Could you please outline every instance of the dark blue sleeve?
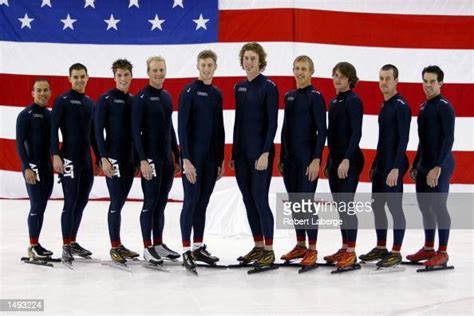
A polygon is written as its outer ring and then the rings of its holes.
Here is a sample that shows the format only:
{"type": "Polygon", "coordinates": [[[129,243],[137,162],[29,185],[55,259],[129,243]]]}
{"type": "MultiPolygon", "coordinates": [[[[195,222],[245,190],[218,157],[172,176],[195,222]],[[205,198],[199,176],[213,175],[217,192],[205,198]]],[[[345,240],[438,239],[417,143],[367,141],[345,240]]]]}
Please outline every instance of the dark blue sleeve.
{"type": "Polygon", "coordinates": [[[25,112],[21,112],[17,118],[16,127],[16,149],[21,161],[23,171],[29,168],[29,159],[26,151],[25,144],[26,139],[29,132],[29,120],[25,112]]]}
{"type": "Polygon", "coordinates": [[[104,94],[99,100],[96,106],[95,111],[94,121],[96,138],[98,150],[101,158],[107,158],[107,155],[105,151],[105,146],[104,131],[107,114],[106,116],[106,100],[104,94]]]}
{"type": "Polygon", "coordinates": [[[218,135],[217,133],[218,149],[218,157],[219,167],[224,160],[225,144],[225,131],[224,127],[223,110],[223,98],[220,92],[218,94],[219,101],[218,99],[218,116],[217,114],[218,122],[217,129],[218,135]]]}
{"type": "Polygon", "coordinates": [[[170,125],[171,143],[171,149],[173,153],[175,162],[179,164],[180,158],[180,154],[178,146],[176,134],[174,126],[172,120],[170,125]]]}
{"type": "Polygon", "coordinates": [[[445,162],[451,153],[454,141],[455,115],[453,107],[449,104],[448,104],[439,108],[438,113],[439,120],[441,124],[440,128],[442,133],[441,146],[440,152],[435,166],[443,166],[445,162]]]}
{"type": "Polygon", "coordinates": [[[272,83],[267,83],[267,91],[265,108],[266,108],[268,123],[267,131],[263,148],[261,153],[270,152],[273,146],[273,143],[277,128],[278,118],[278,99],[279,95],[277,87],[272,83]]]}
{"type": "Polygon", "coordinates": [[[190,118],[192,107],[192,97],[193,93],[190,91],[194,91],[192,88],[187,90],[187,85],[181,93],[179,99],[178,122],[178,133],[179,141],[181,148],[181,154],[183,159],[190,159],[189,152],[189,136],[190,136],[188,132],[190,128],[190,118]]]}
{"type": "Polygon", "coordinates": [[[51,114],[51,154],[54,155],[59,155],[59,142],[58,131],[62,117],[63,107],[62,98],[58,97],[55,101],[51,114]]]}
{"type": "Polygon", "coordinates": [[[286,124],[287,119],[286,104],[286,97],[285,99],[285,107],[283,124],[281,132],[281,138],[280,157],[280,163],[284,163],[286,155],[286,150],[287,152],[286,145],[286,124]]]}
{"type": "Polygon", "coordinates": [[[232,152],[232,156],[231,160],[234,160],[236,156],[236,152],[238,143],[238,136],[239,130],[238,132],[239,124],[239,116],[240,116],[239,112],[240,112],[239,108],[237,104],[237,86],[238,85],[234,86],[234,90],[235,110],[235,115],[234,124],[233,137],[232,152]]]}
{"type": "Polygon", "coordinates": [[[411,113],[410,109],[408,105],[401,106],[397,106],[396,110],[397,126],[399,143],[398,142],[396,155],[394,161],[394,166],[389,170],[396,168],[400,170],[404,169],[404,159],[409,139],[409,135],[411,118],[411,113]]]}
{"type": "Polygon", "coordinates": [[[90,141],[96,160],[96,164],[98,165],[100,161],[100,155],[98,147],[97,139],[96,138],[94,118],[95,114],[95,104],[92,100],[91,102],[92,110],[93,111],[92,120],[90,123],[91,124],[90,135],[90,141]]]}
{"type": "Polygon", "coordinates": [[[360,141],[362,133],[363,106],[359,98],[351,98],[347,100],[348,102],[346,105],[349,117],[351,135],[347,149],[344,156],[344,159],[351,159],[360,141]]]}
{"type": "Polygon", "coordinates": [[[140,161],[146,160],[146,158],[142,141],[141,132],[142,128],[144,111],[145,105],[143,100],[137,96],[133,98],[132,115],[132,136],[135,149],[140,161]]]}
{"type": "Polygon", "coordinates": [[[325,102],[322,96],[317,93],[313,98],[312,108],[313,120],[315,122],[317,133],[316,145],[314,149],[313,155],[313,159],[322,159],[322,154],[324,147],[326,139],[327,131],[326,123],[325,102]]]}

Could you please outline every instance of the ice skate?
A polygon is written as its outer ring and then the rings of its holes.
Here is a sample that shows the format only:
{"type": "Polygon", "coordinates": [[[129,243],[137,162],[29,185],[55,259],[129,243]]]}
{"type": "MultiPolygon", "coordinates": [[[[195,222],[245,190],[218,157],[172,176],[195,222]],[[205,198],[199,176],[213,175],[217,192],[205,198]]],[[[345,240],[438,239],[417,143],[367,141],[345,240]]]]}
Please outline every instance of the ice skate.
{"type": "Polygon", "coordinates": [[[241,263],[238,265],[242,266],[246,266],[258,259],[262,254],[264,250],[264,248],[262,247],[254,247],[250,252],[243,256],[238,257],[237,260],[241,263]]]}
{"type": "Polygon", "coordinates": [[[428,260],[435,256],[436,254],[436,252],[432,249],[426,250],[428,249],[421,248],[419,251],[414,254],[408,255],[406,256],[407,260],[413,263],[417,263],[424,260],[428,260]]]}
{"type": "Polygon", "coordinates": [[[302,273],[310,271],[315,269],[318,268],[317,259],[317,251],[315,250],[308,249],[300,263],[301,268],[298,271],[298,273],[302,273]]]}
{"type": "Polygon", "coordinates": [[[376,261],[380,261],[381,260],[389,254],[388,250],[385,248],[379,248],[375,247],[369,252],[365,254],[359,256],[359,260],[360,259],[362,264],[366,264],[370,262],[376,261]]]}
{"type": "Polygon", "coordinates": [[[129,272],[131,272],[131,270],[126,263],[127,261],[120,249],[121,248],[111,248],[110,253],[111,258],[112,260],[105,263],[108,265],[115,268],[129,272]]]}
{"type": "Polygon", "coordinates": [[[136,252],[128,249],[123,245],[121,245],[116,249],[118,249],[122,256],[127,260],[131,260],[135,261],[139,257],[139,253],[136,252]]]}
{"type": "Polygon", "coordinates": [[[426,267],[423,269],[418,269],[417,272],[429,272],[454,269],[454,266],[448,266],[447,263],[449,259],[449,255],[445,252],[441,252],[437,251],[435,255],[425,262],[422,264],[426,267]]]}
{"type": "Polygon", "coordinates": [[[72,252],[71,245],[63,245],[62,258],[62,262],[66,267],[70,269],[74,269],[72,263],[74,260],[74,258],[72,252]]]}
{"type": "Polygon", "coordinates": [[[373,272],[378,273],[400,272],[406,270],[406,268],[401,266],[402,258],[401,253],[389,252],[383,259],[377,262],[377,267],[375,271],[373,272]]]}
{"type": "Polygon", "coordinates": [[[323,259],[328,263],[332,263],[336,262],[346,253],[346,249],[345,248],[341,248],[335,253],[331,255],[327,256],[326,255],[323,259]]]}
{"type": "Polygon", "coordinates": [[[90,257],[92,254],[92,252],[86,249],[81,246],[76,242],[72,242],[70,245],[71,247],[71,251],[73,255],[81,257],[85,259],[93,259],[90,257]]]}
{"type": "Polygon", "coordinates": [[[169,269],[163,267],[163,261],[162,259],[155,250],[155,247],[149,247],[144,249],[144,253],[143,258],[144,256],[144,261],[141,265],[146,268],[153,269],[165,272],[169,272],[169,269]]]}
{"type": "Polygon", "coordinates": [[[180,254],[175,251],[168,248],[166,244],[162,244],[158,245],[155,245],[154,247],[156,252],[161,258],[165,260],[169,260],[173,262],[175,262],[180,258],[180,254]]]}
{"type": "Polygon", "coordinates": [[[289,263],[294,260],[297,259],[303,258],[305,255],[308,249],[304,246],[302,246],[296,245],[291,251],[283,255],[280,259],[284,261],[284,263],[289,263]]]}
{"type": "Polygon", "coordinates": [[[356,263],[357,257],[355,253],[356,252],[347,252],[347,251],[342,255],[340,256],[338,261],[336,263],[336,270],[331,271],[331,273],[335,274],[336,273],[342,273],[359,269],[361,268],[360,264],[356,263]]]}
{"type": "Polygon", "coordinates": [[[247,273],[250,274],[258,273],[267,271],[275,269],[278,269],[278,265],[274,264],[275,258],[274,251],[272,250],[263,250],[261,256],[253,263],[254,269],[248,271],[247,273]]]}
{"type": "Polygon", "coordinates": [[[194,274],[194,275],[198,275],[198,273],[196,269],[196,265],[193,258],[193,253],[189,250],[182,254],[183,265],[186,269],[188,271],[194,274]]]}

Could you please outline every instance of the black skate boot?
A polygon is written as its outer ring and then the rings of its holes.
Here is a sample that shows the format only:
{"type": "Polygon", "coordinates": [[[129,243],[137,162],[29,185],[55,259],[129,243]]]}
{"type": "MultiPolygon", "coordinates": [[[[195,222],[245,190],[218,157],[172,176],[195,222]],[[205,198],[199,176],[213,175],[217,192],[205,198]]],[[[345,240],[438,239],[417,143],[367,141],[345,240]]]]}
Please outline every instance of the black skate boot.
{"type": "Polygon", "coordinates": [[[183,253],[182,257],[183,261],[183,265],[186,269],[188,271],[196,275],[198,275],[197,271],[196,270],[196,265],[193,259],[193,253],[189,250],[184,253],[183,253]]]}
{"type": "Polygon", "coordinates": [[[192,256],[195,261],[200,261],[205,263],[209,265],[214,265],[219,261],[219,257],[213,256],[208,252],[206,248],[207,248],[206,245],[203,245],[193,251],[192,252],[192,256]]]}
{"type": "Polygon", "coordinates": [[[365,263],[369,262],[383,259],[384,257],[388,255],[388,250],[375,247],[369,253],[365,254],[359,256],[359,259],[365,263]]]}
{"type": "MultiPolygon", "coordinates": [[[[28,257],[32,260],[39,260],[48,258],[50,256],[49,254],[44,252],[40,247],[39,244],[37,245],[28,247],[28,257]]],[[[48,252],[51,253],[53,252],[48,252]]]]}
{"type": "Polygon", "coordinates": [[[180,256],[177,252],[169,248],[166,244],[162,243],[162,244],[153,246],[156,252],[156,253],[164,259],[176,262],[177,260],[180,256]]]}
{"type": "Polygon", "coordinates": [[[70,244],[71,248],[72,254],[75,255],[79,256],[83,258],[90,258],[90,257],[92,254],[92,252],[82,247],[76,242],[73,242],[70,244]]]}
{"type": "Polygon", "coordinates": [[[63,245],[62,257],[61,260],[64,265],[70,269],[74,269],[72,263],[74,260],[73,254],[72,252],[71,245],[63,245]]]}
{"type": "Polygon", "coordinates": [[[37,245],[43,254],[49,257],[51,257],[53,254],[53,252],[49,250],[44,248],[43,246],[42,248],[42,245],[38,243],[37,245]]]}

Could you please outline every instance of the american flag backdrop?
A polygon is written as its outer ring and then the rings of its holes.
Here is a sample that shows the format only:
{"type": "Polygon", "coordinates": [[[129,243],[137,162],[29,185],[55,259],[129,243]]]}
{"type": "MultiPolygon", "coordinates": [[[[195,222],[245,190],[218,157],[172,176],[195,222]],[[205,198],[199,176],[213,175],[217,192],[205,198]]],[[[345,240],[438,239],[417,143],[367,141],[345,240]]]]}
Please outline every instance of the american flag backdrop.
{"type": "MultiPolygon", "coordinates": [[[[238,52],[244,42],[259,41],[268,52],[268,66],[264,73],[277,84],[280,92],[279,128],[275,139],[278,151],[283,117],[283,94],[294,87],[291,62],[297,55],[306,54],[313,58],[316,68],[314,84],[323,94],[327,102],[335,95],[331,78],[332,67],[339,61],[348,61],[355,65],[361,81],[355,89],[364,102],[363,134],[361,144],[367,163],[361,177],[360,190],[369,191],[367,170],[373,159],[377,142],[377,116],[382,100],[378,87],[378,71],[383,64],[392,63],[400,69],[399,91],[410,104],[414,117],[418,114],[420,105],[424,99],[421,83],[421,69],[430,64],[437,64],[445,71],[445,83],[441,92],[454,106],[457,115],[454,148],[456,167],[452,180],[452,190],[474,192],[474,132],[473,36],[474,24],[472,0],[357,0],[285,0],[279,1],[219,0],[0,0],[0,198],[21,198],[27,196],[15,147],[15,120],[22,108],[32,103],[31,86],[34,79],[40,77],[49,79],[53,90],[50,105],[56,96],[70,88],[67,78],[68,67],[74,62],[82,62],[88,67],[90,78],[86,93],[94,99],[114,86],[110,66],[115,59],[127,58],[134,64],[131,92],[135,93],[148,83],[145,60],[152,55],[161,55],[167,59],[167,79],[164,87],[173,96],[175,129],[178,94],[186,83],[197,76],[196,56],[199,51],[210,48],[218,53],[218,67],[214,82],[224,94],[226,141],[226,158],[228,162],[231,147],[235,105],[232,86],[245,75],[239,65],[238,52]]],[[[239,195],[233,173],[227,168],[225,178],[219,181],[215,191],[223,206],[230,206],[239,195]]],[[[102,176],[96,178],[90,198],[100,198],[109,196],[102,176]]],[[[408,148],[411,163],[418,143],[416,119],[413,117],[408,148]]],[[[275,167],[271,192],[284,191],[283,182],[275,167]]],[[[182,199],[181,181],[176,178],[170,197],[174,199],[182,199]]],[[[140,184],[136,178],[130,197],[142,198],[140,184]]],[[[317,191],[328,192],[327,180],[321,179],[317,191]]],[[[60,185],[55,185],[53,197],[60,198],[62,194],[60,185]]],[[[406,178],[406,191],[413,191],[413,184],[406,178]]]]}

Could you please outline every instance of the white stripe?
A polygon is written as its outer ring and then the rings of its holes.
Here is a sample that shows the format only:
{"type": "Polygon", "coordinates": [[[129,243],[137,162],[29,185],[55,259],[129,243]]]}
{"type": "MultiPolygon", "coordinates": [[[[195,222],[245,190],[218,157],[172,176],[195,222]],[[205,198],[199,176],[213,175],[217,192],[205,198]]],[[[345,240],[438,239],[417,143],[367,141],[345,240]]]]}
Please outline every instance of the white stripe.
{"type": "Polygon", "coordinates": [[[390,14],[406,14],[429,15],[462,15],[473,16],[473,4],[472,0],[433,0],[429,1],[421,0],[345,0],[280,0],[219,0],[219,10],[269,9],[276,8],[290,8],[313,9],[349,12],[383,13],[390,14]]]}
{"type": "MultiPolygon", "coordinates": [[[[0,73],[14,74],[67,76],[68,67],[75,62],[82,62],[88,67],[91,78],[98,77],[108,78],[112,76],[110,65],[117,58],[128,58],[134,65],[134,77],[139,78],[147,78],[145,61],[152,54],[160,54],[167,59],[168,78],[193,78],[197,76],[195,56],[203,49],[214,49],[219,56],[216,77],[241,77],[245,75],[238,62],[238,56],[242,43],[231,43],[188,45],[92,45],[1,42],[0,54],[5,62],[0,63],[0,73]]],[[[378,81],[378,73],[381,66],[387,63],[395,64],[400,69],[400,82],[421,82],[421,71],[428,64],[438,64],[445,72],[445,83],[474,83],[472,70],[473,50],[411,49],[362,47],[337,45],[283,42],[268,42],[262,43],[268,55],[268,66],[264,73],[268,76],[292,76],[292,63],[295,57],[302,54],[309,55],[315,61],[316,77],[323,78],[331,78],[334,65],[342,60],[353,63],[357,70],[360,79],[366,81],[378,81]]]]}
{"type": "MultiPolygon", "coordinates": [[[[16,172],[0,170],[0,198],[28,198],[25,185],[21,172],[16,172]]],[[[239,201],[241,200],[239,191],[235,177],[224,177],[217,182],[212,196],[211,201],[217,196],[222,201],[233,201],[228,197],[237,192],[239,196],[239,201]]],[[[95,177],[93,187],[89,199],[108,198],[109,196],[104,177],[95,177]]],[[[181,178],[175,178],[168,199],[183,200],[183,192],[181,178]]],[[[282,177],[273,177],[272,180],[269,195],[279,192],[286,192],[282,177]]],[[[142,199],[143,195],[141,187],[141,180],[136,177],[128,198],[142,199]]],[[[456,184],[450,186],[450,192],[474,192],[474,185],[464,185],[456,184]]],[[[57,177],[55,174],[55,179],[53,191],[51,198],[62,198],[63,196],[61,185],[57,183],[57,177]]],[[[319,179],[317,192],[326,193],[330,192],[327,179],[319,179]]],[[[364,182],[359,183],[357,192],[370,192],[372,184],[364,182]]],[[[415,192],[414,184],[404,184],[404,192],[415,192]]]]}
{"type": "MultiPolygon", "coordinates": [[[[474,151],[474,139],[468,135],[474,135],[474,118],[468,117],[457,117],[455,124],[455,142],[452,150],[461,151],[474,151]]],[[[376,115],[364,115],[363,120],[363,125],[362,138],[359,146],[364,149],[376,149],[378,138],[378,121],[376,115]]],[[[16,117],[22,108],[18,107],[0,106],[1,125],[0,128],[0,138],[15,139],[15,131],[16,117]]],[[[225,142],[230,145],[233,141],[233,129],[235,117],[235,110],[224,110],[224,124],[226,133],[225,142]]],[[[416,117],[412,117],[408,150],[416,150],[418,142],[416,117]]],[[[278,127],[275,139],[275,143],[280,143],[281,135],[281,128],[283,124],[284,110],[279,110],[278,121],[278,127]]],[[[177,112],[175,111],[172,116],[174,127],[177,128],[177,112]]]]}

